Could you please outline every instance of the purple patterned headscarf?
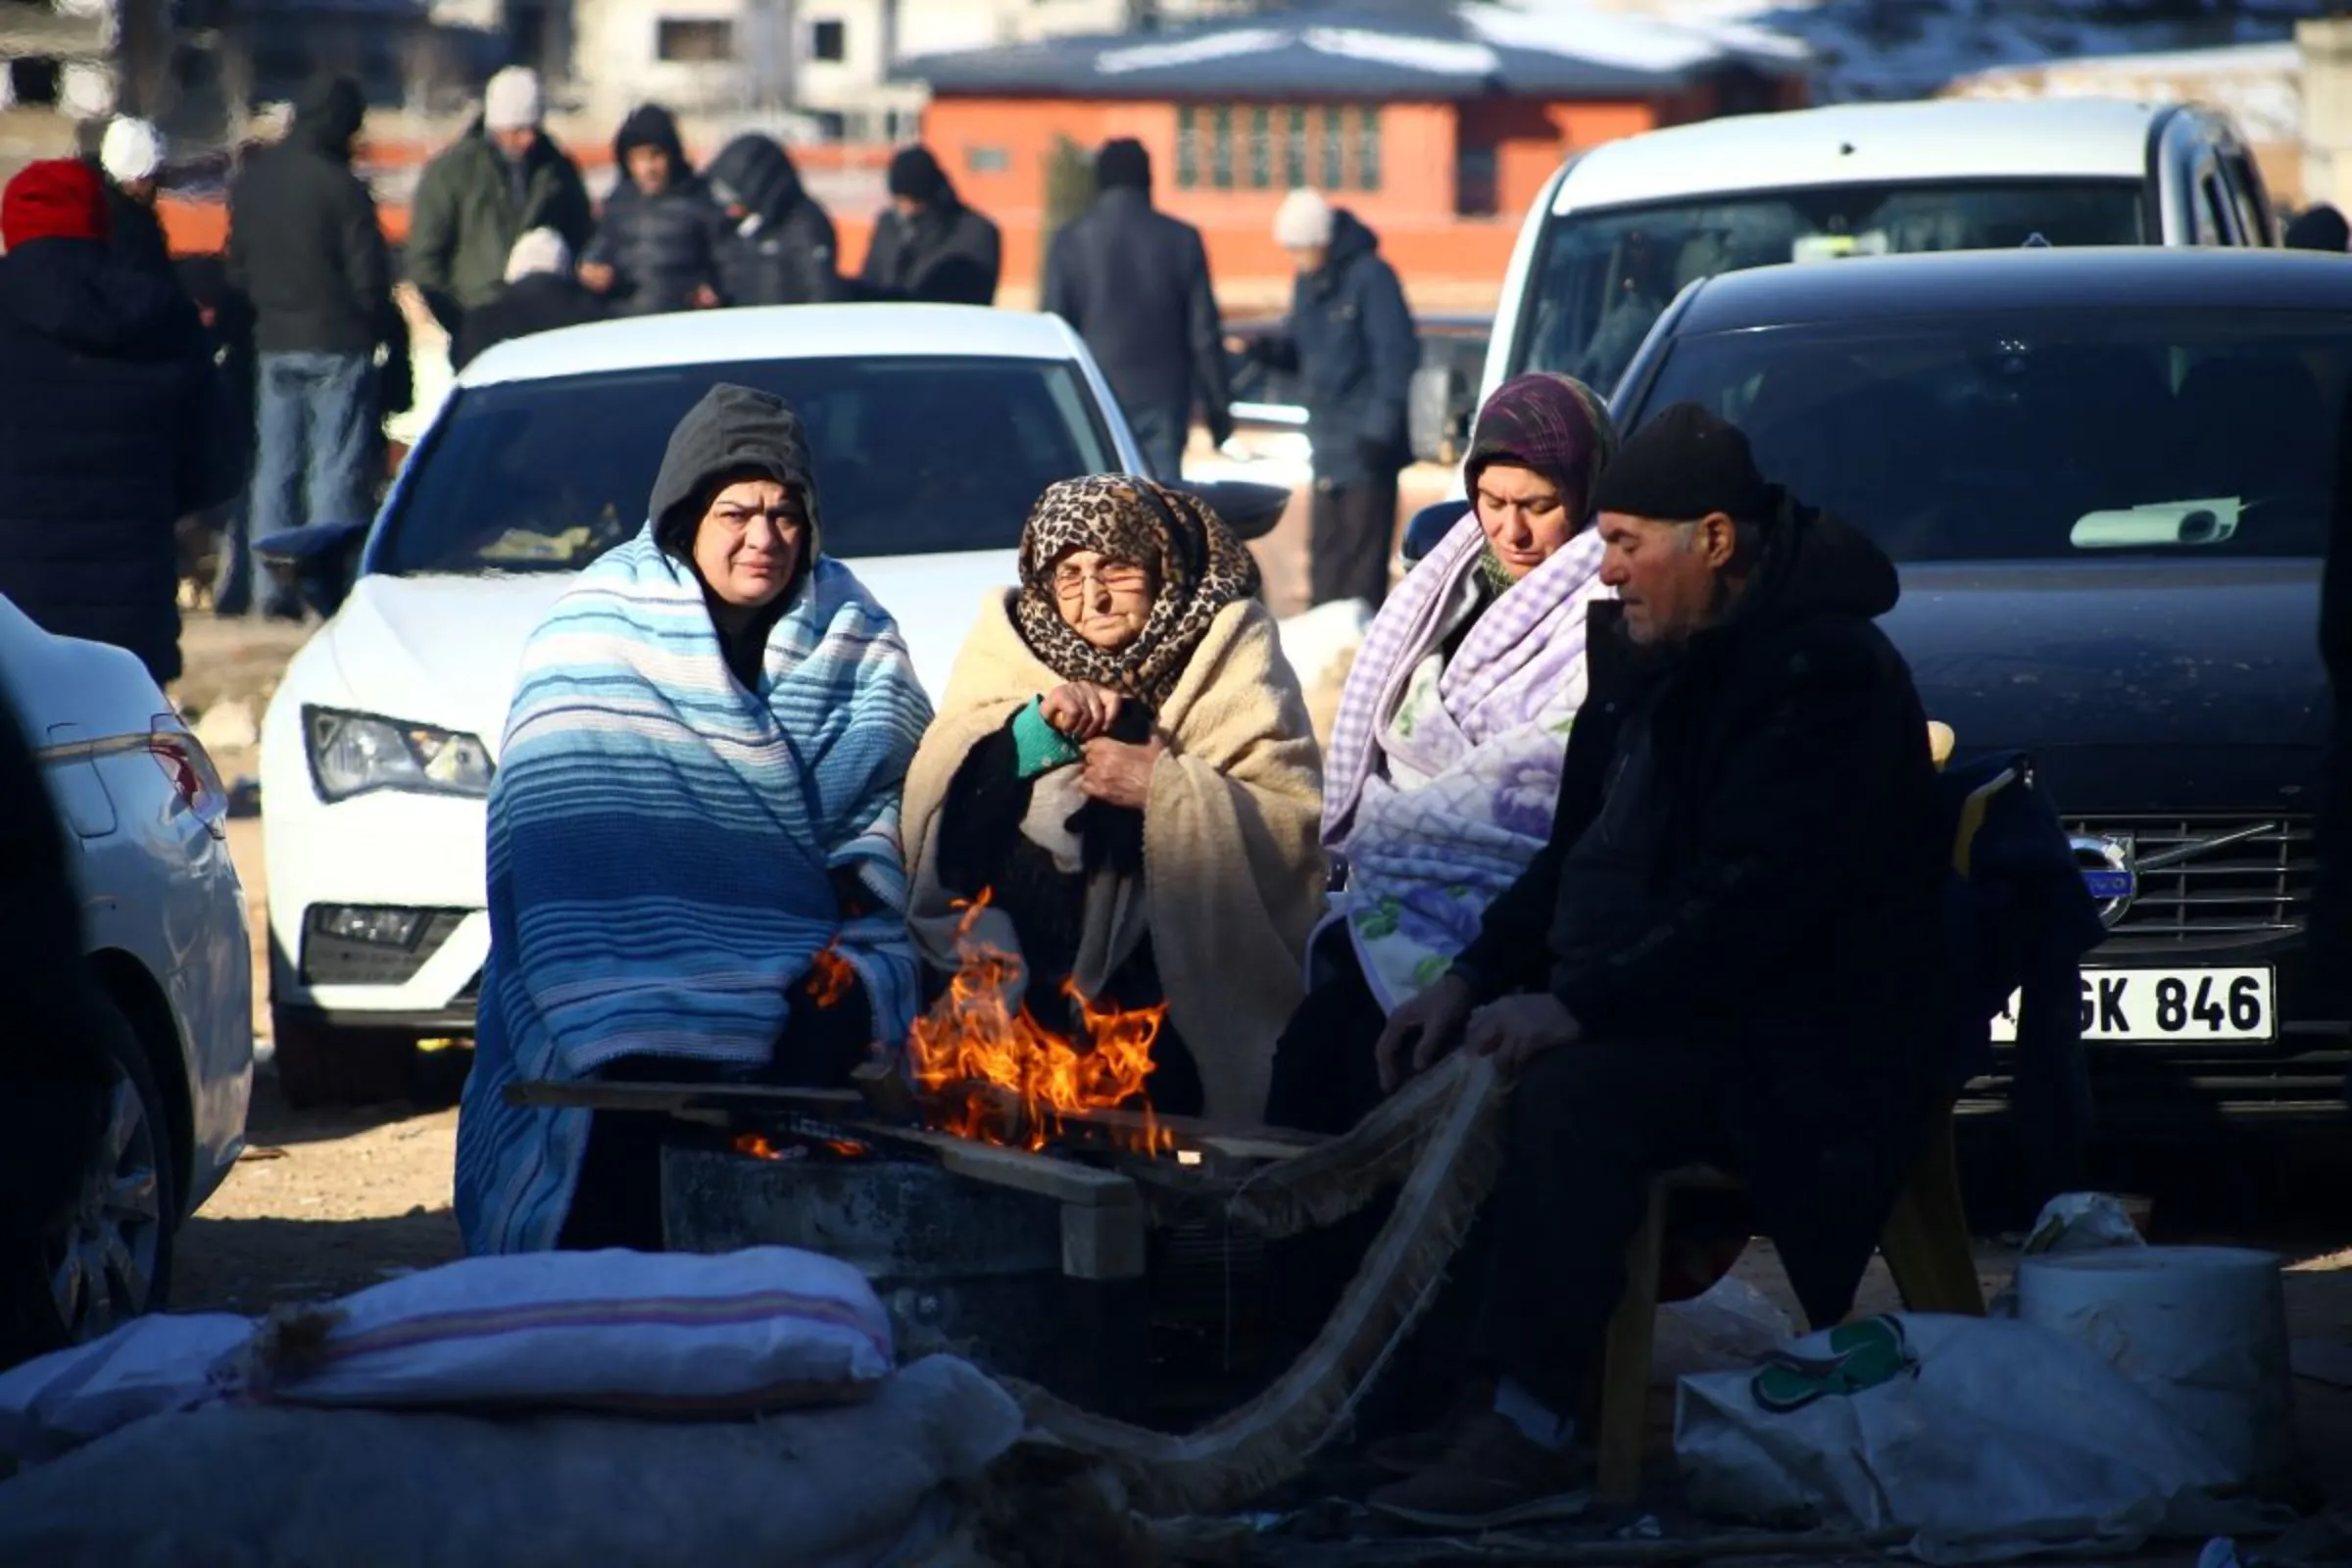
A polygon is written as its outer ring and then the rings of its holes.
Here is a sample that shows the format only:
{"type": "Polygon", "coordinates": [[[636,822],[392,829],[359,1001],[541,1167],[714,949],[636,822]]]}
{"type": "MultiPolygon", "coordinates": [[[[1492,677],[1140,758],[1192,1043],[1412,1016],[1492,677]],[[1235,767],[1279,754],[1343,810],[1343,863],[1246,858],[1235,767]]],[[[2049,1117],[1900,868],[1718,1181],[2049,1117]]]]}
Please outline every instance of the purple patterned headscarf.
{"type": "Polygon", "coordinates": [[[1568,376],[1538,372],[1520,375],[1498,387],[1479,412],[1464,468],[1465,488],[1474,493],[1483,468],[1500,460],[1533,469],[1552,482],[1583,523],[1589,519],[1590,503],[1599,472],[1613,454],[1618,437],[1604,406],[1593,391],[1568,376]]]}

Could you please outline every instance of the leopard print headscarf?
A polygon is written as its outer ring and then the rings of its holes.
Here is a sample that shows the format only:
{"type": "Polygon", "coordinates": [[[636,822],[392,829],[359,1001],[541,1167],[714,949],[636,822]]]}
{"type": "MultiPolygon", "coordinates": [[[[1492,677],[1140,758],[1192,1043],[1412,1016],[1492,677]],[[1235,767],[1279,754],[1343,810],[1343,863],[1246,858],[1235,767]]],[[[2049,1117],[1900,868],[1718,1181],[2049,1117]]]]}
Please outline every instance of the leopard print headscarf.
{"type": "Polygon", "coordinates": [[[1041,662],[1062,678],[1099,684],[1161,708],[1219,610],[1258,592],[1259,571],[1250,551],[1211,508],[1194,496],[1131,475],[1097,475],[1057,482],[1044,491],[1028,518],[1019,550],[1020,592],[1015,619],[1025,642],[1041,662]],[[1145,626],[1133,641],[1116,651],[1099,651],[1064,622],[1052,588],[1054,569],[1065,555],[1090,548],[1111,561],[1144,565],[1152,571],[1157,590],[1145,626]]]}

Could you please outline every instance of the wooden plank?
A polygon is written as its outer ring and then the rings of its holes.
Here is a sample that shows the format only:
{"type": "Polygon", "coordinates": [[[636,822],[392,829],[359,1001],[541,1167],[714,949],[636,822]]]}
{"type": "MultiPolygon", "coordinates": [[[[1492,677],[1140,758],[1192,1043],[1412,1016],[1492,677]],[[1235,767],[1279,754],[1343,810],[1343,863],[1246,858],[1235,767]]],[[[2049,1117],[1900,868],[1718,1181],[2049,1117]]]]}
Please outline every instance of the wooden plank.
{"type": "Polygon", "coordinates": [[[852,1074],[852,1088],[862,1098],[874,1117],[893,1124],[915,1124],[921,1121],[921,1108],[912,1087],[896,1067],[882,1062],[868,1062],[858,1067],[852,1074]]]}
{"type": "Polygon", "coordinates": [[[1084,1206],[1141,1206],[1141,1194],[1127,1176],[1053,1156],[974,1142],[948,1134],[925,1130],[887,1128],[874,1123],[845,1123],[851,1133],[920,1146],[935,1153],[944,1169],[969,1178],[1084,1206]]]}
{"type": "Polygon", "coordinates": [[[1146,1218],[1142,1206],[1064,1203],[1059,1207],[1062,1242],[1062,1271],[1065,1277],[1092,1280],[1139,1280],[1146,1275],[1146,1218]]]}
{"type": "Polygon", "coordinates": [[[505,1101],[511,1106],[674,1113],[685,1110],[738,1109],[750,1112],[760,1110],[799,1110],[817,1115],[865,1115],[869,1108],[858,1091],[796,1088],[752,1084],[715,1084],[522,1081],[506,1086],[505,1101]]]}

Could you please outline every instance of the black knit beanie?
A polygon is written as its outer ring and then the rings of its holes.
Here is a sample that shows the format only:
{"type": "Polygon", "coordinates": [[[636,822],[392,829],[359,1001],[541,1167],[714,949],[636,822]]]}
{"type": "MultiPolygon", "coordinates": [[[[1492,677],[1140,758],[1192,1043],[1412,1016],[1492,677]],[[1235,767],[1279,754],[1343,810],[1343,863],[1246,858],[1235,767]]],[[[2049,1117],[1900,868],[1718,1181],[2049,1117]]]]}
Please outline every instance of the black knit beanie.
{"type": "Polygon", "coordinates": [[[1741,430],[1695,403],[1684,402],[1669,407],[1632,432],[1600,476],[1593,495],[1593,510],[1663,521],[1690,522],[1719,511],[1736,520],[1763,524],[1778,511],[1778,495],[1757,467],[1747,436],[1741,430]]]}

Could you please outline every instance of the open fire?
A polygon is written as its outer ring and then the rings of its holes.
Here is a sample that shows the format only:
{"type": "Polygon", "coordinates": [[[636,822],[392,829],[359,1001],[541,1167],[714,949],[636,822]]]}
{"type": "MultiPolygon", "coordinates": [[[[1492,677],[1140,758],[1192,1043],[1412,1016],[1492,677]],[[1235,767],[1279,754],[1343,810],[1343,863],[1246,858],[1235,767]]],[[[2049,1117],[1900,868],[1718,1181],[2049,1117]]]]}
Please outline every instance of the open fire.
{"type": "Polygon", "coordinates": [[[1075,1044],[1042,1025],[1026,1007],[1008,1004],[1020,960],[973,935],[974,925],[990,897],[986,891],[968,903],[956,939],[960,967],[935,1004],[911,1026],[908,1055],[912,1075],[934,1124],[960,1137],[1037,1151],[1062,1135],[1064,1119],[1076,1111],[1140,1110],[1139,1152],[1157,1153],[1171,1150],[1174,1142],[1153,1120],[1146,1084],[1152,1067],[1152,1049],[1167,1014],[1165,1004],[1127,1010],[1099,1005],[1066,984],[1063,992],[1076,1003],[1085,1039],[1075,1044]]]}

